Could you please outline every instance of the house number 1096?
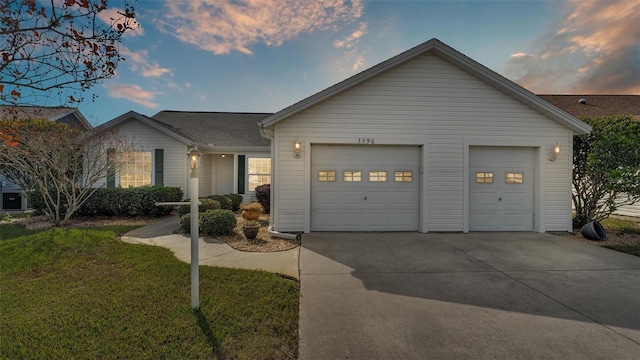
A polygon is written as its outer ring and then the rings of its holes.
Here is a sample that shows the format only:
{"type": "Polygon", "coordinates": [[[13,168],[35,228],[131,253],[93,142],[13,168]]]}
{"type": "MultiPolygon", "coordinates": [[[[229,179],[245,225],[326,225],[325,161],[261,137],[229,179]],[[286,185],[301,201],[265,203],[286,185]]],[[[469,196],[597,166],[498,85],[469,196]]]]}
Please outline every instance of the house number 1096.
{"type": "Polygon", "coordinates": [[[375,143],[374,138],[358,138],[358,143],[361,144],[373,144],[375,143]]]}

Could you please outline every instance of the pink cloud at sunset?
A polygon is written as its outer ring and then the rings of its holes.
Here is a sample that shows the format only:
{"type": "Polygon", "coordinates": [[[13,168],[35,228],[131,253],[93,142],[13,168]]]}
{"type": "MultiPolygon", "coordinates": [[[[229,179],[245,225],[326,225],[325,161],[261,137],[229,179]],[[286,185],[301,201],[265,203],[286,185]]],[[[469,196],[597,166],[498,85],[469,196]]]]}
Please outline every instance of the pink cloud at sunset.
{"type": "Polygon", "coordinates": [[[535,93],[618,94],[640,94],[640,1],[627,1],[569,0],[565,3],[567,14],[562,22],[546,36],[537,39],[538,48],[530,53],[521,52],[512,54],[507,64],[506,75],[517,83],[535,93]]]}
{"type": "Polygon", "coordinates": [[[145,107],[154,109],[158,108],[159,104],[155,102],[155,97],[161,93],[159,92],[145,91],[140,86],[132,84],[125,84],[113,83],[107,86],[109,96],[115,98],[121,98],[141,105],[145,107]]]}
{"type": "Polygon", "coordinates": [[[233,51],[252,55],[251,46],[259,43],[271,46],[279,46],[285,41],[293,38],[302,33],[311,33],[317,30],[337,30],[340,25],[356,20],[362,15],[363,5],[361,0],[324,0],[320,1],[274,0],[199,0],[195,1],[171,1],[166,3],[167,14],[161,19],[155,20],[157,26],[163,31],[173,35],[180,40],[216,54],[228,54],[233,51]]]}

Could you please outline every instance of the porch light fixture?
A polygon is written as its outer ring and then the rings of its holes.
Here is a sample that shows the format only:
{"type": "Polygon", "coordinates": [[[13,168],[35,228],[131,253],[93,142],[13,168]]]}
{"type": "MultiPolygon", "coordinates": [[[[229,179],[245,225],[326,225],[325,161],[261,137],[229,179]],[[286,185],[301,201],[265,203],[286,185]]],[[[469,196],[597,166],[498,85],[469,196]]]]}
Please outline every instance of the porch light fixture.
{"type": "Polygon", "coordinates": [[[561,151],[561,147],[556,141],[556,143],[553,147],[553,151],[551,154],[550,160],[552,161],[556,159],[559,154],[560,156],[561,151]]]}
{"type": "Polygon", "coordinates": [[[193,170],[197,169],[199,165],[201,152],[197,149],[197,144],[195,147],[189,150],[188,155],[190,162],[190,166],[192,170],[193,170]]]}
{"type": "Polygon", "coordinates": [[[294,158],[300,158],[302,149],[302,144],[299,140],[295,140],[297,141],[294,141],[294,158]]]}

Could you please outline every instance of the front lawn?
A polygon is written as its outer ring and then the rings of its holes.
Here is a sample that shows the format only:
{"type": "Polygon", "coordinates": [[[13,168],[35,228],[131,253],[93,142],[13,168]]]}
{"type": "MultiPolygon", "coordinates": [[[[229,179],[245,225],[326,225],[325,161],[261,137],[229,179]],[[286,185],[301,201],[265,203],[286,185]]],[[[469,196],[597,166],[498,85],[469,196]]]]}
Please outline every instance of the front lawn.
{"type": "Polygon", "coordinates": [[[36,232],[5,224],[0,226],[0,349],[1,359],[38,358],[114,359],[118,358],[157,359],[191,358],[195,359],[236,358],[289,359],[297,357],[298,303],[298,283],[267,272],[217,268],[204,266],[200,267],[200,311],[195,312],[190,309],[190,265],[179,261],[165,248],[123,243],[115,237],[132,227],[116,227],[56,229],[36,232]]]}

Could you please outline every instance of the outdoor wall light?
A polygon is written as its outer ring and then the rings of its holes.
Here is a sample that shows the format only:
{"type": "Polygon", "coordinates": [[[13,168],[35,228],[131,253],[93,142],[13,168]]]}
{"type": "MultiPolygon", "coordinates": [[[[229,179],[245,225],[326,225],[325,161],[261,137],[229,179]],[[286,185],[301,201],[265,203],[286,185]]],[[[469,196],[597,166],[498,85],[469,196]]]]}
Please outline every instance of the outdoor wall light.
{"type": "Polygon", "coordinates": [[[553,151],[551,154],[550,160],[552,161],[556,159],[559,154],[560,156],[561,151],[561,147],[556,141],[556,143],[553,147],[553,151]]]}
{"type": "Polygon", "coordinates": [[[300,158],[302,149],[302,143],[298,140],[297,139],[294,143],[294,157],[296,158],[300,158]]]}
{"type": "Polygon", "coordinates": [[[197,149],[197,144],[195,147],[189,150],[188,155],[190,162],[191,169],[197,169],[199,165],[201,152],[197,149]]]}

